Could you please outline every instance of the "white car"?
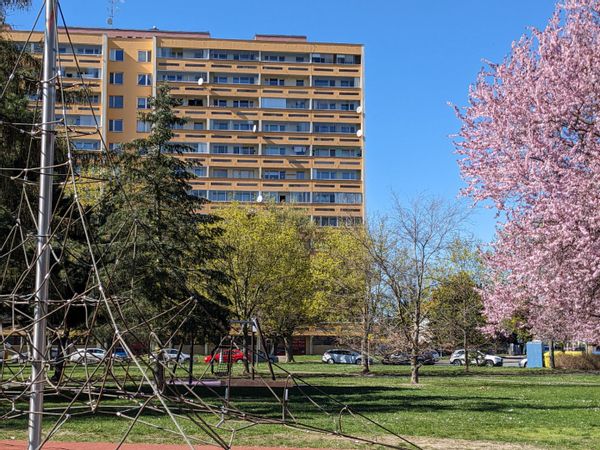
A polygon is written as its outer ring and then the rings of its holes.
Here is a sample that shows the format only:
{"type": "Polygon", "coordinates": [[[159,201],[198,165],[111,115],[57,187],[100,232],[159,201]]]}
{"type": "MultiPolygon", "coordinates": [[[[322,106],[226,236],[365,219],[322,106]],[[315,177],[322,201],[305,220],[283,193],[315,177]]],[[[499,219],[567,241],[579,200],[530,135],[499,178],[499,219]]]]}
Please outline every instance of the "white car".
{"type": "Polygon", "coordinates": [[[524,358],[520,360],[518,364],[520,368],[526,368],[527,366],[527,358],[524,358]]]}
{"type": "Polygon", "coordinates": [[[106,350],[99,348],[89,348],[87,349],[79,349],[72,353],[69,358],[70,361],[80,364],[84,363],[87,364],[97,364],[104,360],[106,356],[106,350]]]}
{"type": "Polygon", "coordinates": [[[0,350],[0,363],[7,364],[14,364],[23,363],[28,360],[28,355],[11,349],[8,349],[4,351],[0,350]]]}
{"type": "MultiPolygon", "coordinates": [[[[190,355],[182,352],[180,354],[179,349],[167,348],[162,350],[164,359],[166,363],[174,362],[176,361],[180,364],[185,363],[190,361],[190,355]]],[[[151,354],[152,359],[156,360],[158,356],[158,352],[151,354]]]]}
{"type": "MultiPolygon", "coordinates": [[[[498,356],[494,355],[485,354],[479,351],[469,351],[469,355],[471,363],[480,366],[487,366],[491,367],[496,366],[503,366],[503,358],[498,356]]],[[[459,349],[452,353],[450,357],[450,364],[457,365],[465,365],[465,349],[459,349]]]]}

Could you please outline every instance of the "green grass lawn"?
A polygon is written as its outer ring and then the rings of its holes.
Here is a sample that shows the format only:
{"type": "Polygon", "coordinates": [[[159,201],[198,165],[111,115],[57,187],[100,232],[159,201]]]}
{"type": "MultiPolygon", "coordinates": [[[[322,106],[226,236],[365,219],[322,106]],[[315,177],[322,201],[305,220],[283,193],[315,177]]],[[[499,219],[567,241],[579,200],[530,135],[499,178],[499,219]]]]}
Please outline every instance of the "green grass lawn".
{"type": "MultiPolygon", "coordinates": [[[[302,423],[335,430],[341,407],[331,400],[329,395],[398,434],[408,437],[412,436],[522,443],[544,448],[567,449],[600,449],[600,374],[552,372],[545,370],[510,368],[477,368],[467,375],[458,367],[439,366],[422,368],[421,386],[409,385],[409,367],[373,365],[373,376],[359,376],[360,368],[352,365],[327,365],[319,363],[316,357],[300,357],[297,363],[281,365],[319,389],[309,387],[303,388],[324,410],[319,410],[297,390],[290,395],[290,412],[302,423]]],[[[286,445],[320,447],[359,447],[357,443],[272,425],[259,425],[236,432],[234,444],[286,445]]],[[[74,416],[62,426],[55,439],[90,441],[116,441],[130,424],[128,420],[103,413],[94,415],[74,416]]],[[[242,410],[270,417],[281,417],[281,408],[268,392],[233,392],[233,403],[242,410]]],[[[342,430],[353,435],[383,438],[386,433],[367,422],[344,413],[341,420],[342,430]]],[[[182,442],[176,435],[141,424],[135,426],[129,441],[146,442],[182,442]]],[[[17,418],[0,423],[0,438],[25,439],[26,418],[17,418]]],[[[173,429],[168,417],[148,412],[141,417],[146,423],[173,429]]],[[[201,436],[190,422],[183,422],[187,432],[201,436]]],[[[105,402],[105,406],[122,404],[126,400],[116,399],[105,402]]],[[[62,403],[48,399],[46,406],[60,407],[62,403]]],[[[0,402],[0,414],[5,413],[7,405],[0,402]]],[[[218,418],[206,416],[207,421],[215,423],[218,418]]],[[[196,373],[203,369],[203,364],[197,364],[196,373]]],[[[231,422],[225,426],[238,426],[242,424],[231,422]]],[[[217,400],[206,393],[209,402],[217,400]]]]}

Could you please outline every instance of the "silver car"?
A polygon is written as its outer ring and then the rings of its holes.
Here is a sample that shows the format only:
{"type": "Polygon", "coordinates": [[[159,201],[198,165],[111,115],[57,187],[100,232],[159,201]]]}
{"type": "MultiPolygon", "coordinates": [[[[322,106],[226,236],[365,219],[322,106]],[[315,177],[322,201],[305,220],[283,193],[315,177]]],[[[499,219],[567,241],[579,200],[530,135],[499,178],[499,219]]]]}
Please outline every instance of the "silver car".
{"type": "MultiPolygon", "coordinates": [[[[172,363],[176,362],[180,364],[189,362],[190,358],[190,355],[182,352],[180,353],[178,349],[166,348],[162,350],[163,354],[163,358],[166,363],[172,363]]],[[[158,352],[151,354],[151,358],[155,360],[158,358],[158,352]]]]}
{"type": "MultiPolygon", "coordinates": [[[[325,352],[322,357],[322,362],[330,364],[362,364],[362,358],[360,353],[352,350],[338,349],[332,349],[325,352]]],[[[369,364],[373,364],[373,359],[369,357],[369,364]]]]}
{"type": "Polygon", "coordinates": [[[103,361],[106,357],[106,350],[99,348],[89,348],[87,349],[79,349],[73,352],[69,357],[70,361],[80,364],[97,364],[103,361]]]}
{"type": "MultiPolygon", "coordinates": [[[[494,355],[485,354],[479,351],[469,351],[469,358],[472,364],[480,366],[486,366],[490,367],[497,366],[503,366],[503,358],[498,356],[494,355]]],[[[463,348],[458,350],[454,351],[449,360],[450,364],[455,365],[465,365],[465,352],[463,348]]]]}

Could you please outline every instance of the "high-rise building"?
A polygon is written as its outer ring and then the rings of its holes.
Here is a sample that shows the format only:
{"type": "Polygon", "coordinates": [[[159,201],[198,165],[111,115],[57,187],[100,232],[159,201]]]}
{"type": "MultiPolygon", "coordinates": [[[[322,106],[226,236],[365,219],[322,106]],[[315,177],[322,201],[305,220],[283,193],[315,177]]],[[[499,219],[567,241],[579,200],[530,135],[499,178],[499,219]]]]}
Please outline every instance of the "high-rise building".
{"type": "MultiPolygon", "coordinates": [[[[62,29],[59,34],[60,76],[64,85],[78,84],[82,78],[89,88],[91,105],[83,102],[71,105],[66,115],[59,106],[56,113],[74,130],[88,132],[75,137],[75,147],[83,151],[99,151],[101,147],[100,133],[94,133],[96,124],[110,150],[116,149],[121,143],[142,137],[149,132],[148,124],[138,119],[138,113],[148,108],[148,98],[155,93],[157,84],[166,83],[172,88],[171,94],[181,100],[181,106],[175,112],[187,122],[175,130],[175,141],[185,144],[188,149],[180,156],[191,162],[197,178],[193,182],[192,194],[209,199],[206,210],[217,209],[222,201],[252,202],[261,196],[264,201],[286,202],[302,208],[320,225],[337,225],[341,220],[360,221],[364,214],[364,92],[363,45],[308,42],[305,36],[256,35],[253,40],[221,39],[211,38],[210,33],[81,28],[69,28],[69,37],[62,29]]],[[[28,44],[30,52],[42,54],[42,36],[38,32],[28,44]]],[[[8,30],[12,41],[25,43],[29,32],[8,30]]]]}

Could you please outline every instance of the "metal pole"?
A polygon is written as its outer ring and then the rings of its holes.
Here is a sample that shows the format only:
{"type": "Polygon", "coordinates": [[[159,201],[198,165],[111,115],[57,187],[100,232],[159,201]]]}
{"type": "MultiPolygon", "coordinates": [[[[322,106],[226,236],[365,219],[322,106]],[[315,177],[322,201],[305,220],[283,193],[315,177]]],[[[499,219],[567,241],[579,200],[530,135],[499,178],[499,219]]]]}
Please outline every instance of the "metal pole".
{"type": "Polygon", "coordinates": [[[42,420],[45,378],[46,332],[46,317],[48,306],[48,288],[50,252],[49,242],[50,226],[52,210],[52,190],[54,155],[54,142],[56,55],[56,16],[55,12],[56,0],[46,0],[46,11],[43,64],[42,95],[42,128],[40,168],[37,253],[35,288],[35,304],[34,317],[31,382],[28,433],[28,450],[38,450],[42,442],[42,420]]]}

